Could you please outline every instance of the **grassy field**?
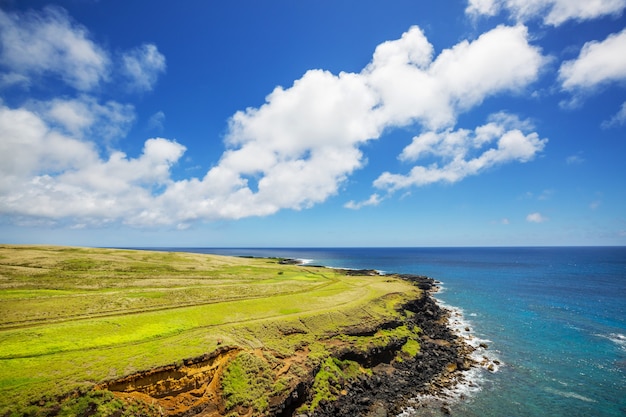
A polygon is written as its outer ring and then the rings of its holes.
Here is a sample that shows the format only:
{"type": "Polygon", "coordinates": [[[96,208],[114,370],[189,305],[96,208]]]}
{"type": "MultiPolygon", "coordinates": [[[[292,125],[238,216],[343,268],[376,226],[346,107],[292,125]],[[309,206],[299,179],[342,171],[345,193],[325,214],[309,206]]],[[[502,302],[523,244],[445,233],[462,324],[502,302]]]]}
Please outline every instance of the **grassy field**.
{"type": "MultiPolygon", "coordinates": [[[[0,245],[0,415],[22,409],[42,397],[53,398],[78,389],[88,389],[101,382],[213,352],[221,345],[237,346],[247,350],[262,349],[280,358],[288,357],[306,345],[311,360],[329,360],[325,347],[316,345],[316,340],[337,333],[339,329],[357,325],[364,326],[385,320],[397,313],[395,307],[420,293],[415,287],[403,281],[387,277],[349,276],[335,270],[279,264],[277,260],[238,258],[196,254],[108,249],[0,245]]],[[[407,349],[415,349],[415,341],[408,340],[407,349]]],[[[280,386],[289,382],[273,381],[280,386]]],[[[406,329],[398,329],[407,338],[406,329]]]]}

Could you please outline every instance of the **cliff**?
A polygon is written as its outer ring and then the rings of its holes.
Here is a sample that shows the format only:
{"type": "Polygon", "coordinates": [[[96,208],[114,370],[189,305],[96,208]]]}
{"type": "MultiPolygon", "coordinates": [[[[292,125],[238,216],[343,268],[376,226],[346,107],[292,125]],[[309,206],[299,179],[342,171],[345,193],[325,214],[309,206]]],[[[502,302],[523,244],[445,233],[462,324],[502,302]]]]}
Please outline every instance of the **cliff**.
{"type": "MultiPolygon", "coordinates": [[[[137,373],[100,384],[95,389],[110,392],[125,404],[117,412],[123,416],[132,405],[137,415],[200,416],[272,416],[279,417],[390,416],[399,414],[412,398],[421,393],[437,394],[440,390],[454,383],[456,374],[475,365],[469,357],[471,350],[447,328],[447,312],[439,307],[430,295],[436,284],[428,277],[402,275],[402,279],[408,280],[423,290],[421,296],[401,305],[393,318],[345,327],[336,332],[325,334],[314,341],[301,343],[290,355],[267,348],[250,349],[235,345],[224,345],[209,354],[137,373]]],[[[303,318],[298,324],[263,325],[264,334],[276,332],[283,338],[317,334],[303,318]]]]}

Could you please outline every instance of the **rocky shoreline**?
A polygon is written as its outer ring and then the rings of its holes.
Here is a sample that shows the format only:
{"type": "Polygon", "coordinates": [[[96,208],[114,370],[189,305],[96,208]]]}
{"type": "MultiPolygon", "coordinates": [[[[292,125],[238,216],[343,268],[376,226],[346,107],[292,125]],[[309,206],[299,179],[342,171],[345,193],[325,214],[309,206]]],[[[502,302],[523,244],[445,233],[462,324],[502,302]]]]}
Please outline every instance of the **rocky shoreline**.
{"type": "MultiPolygon", "coordinates": [[[[318,417],[347,416],[380,417],[397,416],[409,407],[416,407],[415,398],[420,395],[441,399],[435,402],[446,415],[450,413],[444,392],[452,388],[463,379],[462,372],[481,365],[470,356],[476,350],[448,327],[449,311],[439,306],[431,295],[438,290],[436,281],[429,277],[413,275],[394,275],[412,282],[425,292],[422,298],[414,300],[403,307],[414,314],[409,319],[421,329],[420,338],[420,352],[414,357],[400,362],[394,361],[390,363],[382,362],[372,367],[372,375],[347,382],[345,389],[346,394],[331,402],[322,403],[315,413],[298,415],[296,417],[318,417]]],[[[370,271],[352,271],[356,274],[362,274],[370,271]]]]}

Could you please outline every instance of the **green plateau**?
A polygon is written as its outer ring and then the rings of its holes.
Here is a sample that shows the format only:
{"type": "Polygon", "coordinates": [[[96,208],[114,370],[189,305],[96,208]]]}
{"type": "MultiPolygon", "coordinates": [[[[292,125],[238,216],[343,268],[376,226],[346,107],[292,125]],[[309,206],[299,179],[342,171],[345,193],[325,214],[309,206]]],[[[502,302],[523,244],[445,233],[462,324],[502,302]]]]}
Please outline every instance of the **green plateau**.
{"type": "Polygon", "coordinates": [[[404,320],[412,314],[401,306],[422,296],[418,287],[397,277],[283,263],[279,259],[243,258],[178,252],[22,245],[0,245],[0,416],[45,416],[60,415],[128,416],[177,415],[238,416],[275,415],[287,405],[302,413],[312,412],[321,403],[341,397],[344,381],[369,375],[367,360],[369,353],[393,345],[397,361],[418,354],[420,329],[404,320]],[[294,396],[305,387],[307,391],[294,406],[294,396]]]}

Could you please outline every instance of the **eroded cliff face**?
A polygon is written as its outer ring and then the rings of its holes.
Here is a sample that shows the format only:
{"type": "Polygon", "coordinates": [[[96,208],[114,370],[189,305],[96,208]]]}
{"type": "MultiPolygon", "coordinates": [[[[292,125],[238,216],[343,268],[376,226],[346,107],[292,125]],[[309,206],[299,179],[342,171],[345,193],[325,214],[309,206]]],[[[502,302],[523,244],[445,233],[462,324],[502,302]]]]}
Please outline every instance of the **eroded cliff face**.
{"type": "Polygon", "coordinates": [[[111,391],[119,398],[123,400],[140,400],[155,407],[164,415],[179,416],[194,415],[201,411],[205,415],[220,415],[221,398],[219,393],[220,389],[220,377],[227,364],[236,356],[240,349],[235,347],[223,347],[210,354],[195,358],[186,360],[181,364],[173,364],[126,376],[120,379],[101,384],[97,388],[111,391]]]}
{"type": "MultiPolygon", "coordinates": [[[[236,346],[223,346],[210,354],[142,372],[102,384],[97,388],[113,392],[117,398],[127,401],[144,401],[161,415],[176,416],[275,416],[284,417],[296,415],[319,416],[351,415],[356,416],[398,414],[408,399],[420,392],[431,392],[453,380],[452,375],[472,366],[467,348],[446,326],[446,314],[427,293],[433,288],[433,280],[423,277],[404,277],[412,280],[426,292],[424,296],[403,306],[401,320],[396,318],[374,324],[368,323],[343,329],[335,334],[328,334],[311,344],[305,343],[288,356],[270,349],[246,349],[236,346]],[[246,355],[257,364],[254,370],[229,369],[241,355],[246,355]],[[406,348],[411,342],[420,344],[417,354],[406,348]],[[233,393],[233,387],[242,391],[250,390],[248,397],[245,392],[233,393]],[[260,385],[264,388],[259,392],[254,392],[260,385]]],[[[289,337],[294,329],[286,329],[283,337],[289,337]]],[[[306,326],[298,331],[306,333],[306,326]]]]}

